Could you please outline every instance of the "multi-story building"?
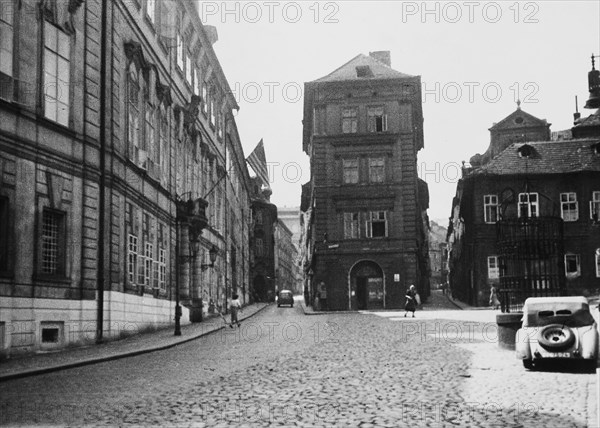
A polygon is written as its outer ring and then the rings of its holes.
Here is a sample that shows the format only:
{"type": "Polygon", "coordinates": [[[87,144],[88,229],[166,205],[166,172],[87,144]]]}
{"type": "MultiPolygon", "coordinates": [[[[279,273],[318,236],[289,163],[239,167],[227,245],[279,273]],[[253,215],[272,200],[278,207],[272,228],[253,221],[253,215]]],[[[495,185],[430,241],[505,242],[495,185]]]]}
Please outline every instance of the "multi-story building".
{"type": "Polygon", "coordinates": [[[292,241],[296,258],[292,266],[293,274],[295,278],[294,287],[292,290],[296,293],[302,293],[303,289],[304,273],[302,267],[301,243],[302,235],[301,216],[300,207],[285,207],[278,207],[278,219],[284,223],[288,227],[292,234],[292,241]]]}
{"type": "Polygon", "coordinates": [[[307,272],[312,276],[313,296],[319,292],[320,308],[334,310],[382,308],[397,308],[403,306],[405,290],[414,283],[423,297],[429,294],[427,235],[428,192],[426,183],[417,177],[417,153],[423,146],[423,124],[420,77],[407,75],[391,69],[390,52],[372,52],[369,56],[360,54],[327,76],[305,84],[303,149],[310,158],[311,184],[303,187],[302,210],[312,214],[304,219],[313,223],[307,228],[310,232],[306,246],[311,251],[307,272]]]}
{"type": "Polygon", "coordinates": [[[277,207],[270,202],[271,189],[267,187],[262,188],[262,182],[260,178],[254,177],[251,192],[251,211],[252,221],[250,233],[250,245],[251,249],[250,260],[250,277],[252,293],[251,297],[253,302],[270,302],[274,301],[276,294],[275,246],[275,229],[277,221],[277,207]]]}
{"type": "Polygon", "coordinates": [[[429,247],[430,277],[431,284],[439,287],[447,281],[447,246],[446,241],[447,229],[433,221],[430,221],[429,234],[429,247]]]}
{"type": "Polygon", "coordinates": [[[181,322],[201,319],[203,298],[223,306],[228,287],[235,287],[247,273],[248,236],[245,222],[249,214],[248,175],[231,110],[238,108],[213,49],[217,30],[202,25],[193,1],[43,1],[2,1],[0,50],[0,216],[0,326],[4,340],[0,346],[6,353],[60,347],[68,344],[102,339],[144,328],[166,326],[177,317],[176,300],[183,304],[181,322]],[[209,263],[209,252],[216,256],[216,263],[209,263]]]}
{"type": "MultiPolygon", "coordinates": [[[[576,125],[568,132],[556,133],[558,140],[550,140],[549,124],[518,109],[491,129],[491,143],[486,155],[471,157],[471,166],[465,168],[454,198],[448,236],[450,288],[454,296],[472,305],[487,306],[491,285],[500,290],[503,310],[517,309],[525,297],[536,295],[578,294],[587,295],[597,294],[600,287],[600,224],[598,220],[600,208],[600,115],[598,111],[582,120],[576,112],[576,125]]],[[[600,106],[600,72],[596,76],[595,90],[590,79],[591,100],[596,99],[595,109],[600,106]]]]}
{"type": "Polygon", "coordinates": [[[274,237],[275,239],[275,267],[276,287],[277,291],[282,290],[292,290],[294,294],[298,294],[300,290],[300,284],[297,284],[297,279],[296,270],[298,255],[297,248],[293,242],[293,235],[291,231],[279,217],[275,225],[274,237]]]}

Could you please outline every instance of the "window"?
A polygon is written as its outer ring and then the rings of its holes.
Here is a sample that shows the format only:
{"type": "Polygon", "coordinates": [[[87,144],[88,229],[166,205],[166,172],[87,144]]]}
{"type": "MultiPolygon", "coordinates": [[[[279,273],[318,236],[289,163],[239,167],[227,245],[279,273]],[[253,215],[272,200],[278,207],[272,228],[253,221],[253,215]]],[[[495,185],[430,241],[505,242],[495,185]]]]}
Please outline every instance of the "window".
{"type": "Polygon", "coordinates": [[[198,69],[196,68],[194,68],[193,73],[193,79],[194,83],[193,88],[194,94],[198,96],[200,95],[200,90],[201,84],[199,80],[199,76],[198,69]]]}
{"type": "Polygon", "coordinates": [[[145,257],[144,280],[144,286],[152,286],[153,264],[154,255],[153,248],[153,244],[149,243],[145,243],[145,257]]]}
{"type": "Polygon", "coordinates": [[[369,182],[374,183],[383,183],[385,180],[385,162],[384,158],[369,158],[369,182]]]}
{"type": "Polygon", "coordinates": [[[595,221],[600,221],[600,191],[596,191],[592,192],[592,199],[590,202],[590,218],[595,221]]]}
{"type": "Polygon", "coordinates": [[[130,285],[135,285],[136,279],[138,251],[138,238],[134,235],[128,234],[128,249],[127,247],[128,254],[127,263],[128,281],[130,285]]]}
{"type": "Polygon", "coordinates": [[[256,241],[256,255],[259,256],[264,256],[265,254],[263,241],[261,238],[257,238],[256,241]]]}
{"type": "MultiPolygon", "coordinates": [[[[155,151],[155,137],[154,118],[155,118],[153,109],[151,105],[147,103],[145,113],[145,145],[147,152],[147,159],[149,159],[153,162],[155,159],[156,154],[155,151]]],[[[140,166],[145,167],[141,163],[140,166]]],[[[140,162],[144,161],[140,159],[140,162]]],[[[147,169],[147,164],[145,166],[147,169]]]]}
{"type": "Polygon", "coordinates": [[[220,139],[223,137],[224,123],[223,115],[219,110],[217,113],[217,134],[220,139]]]}
{"type": "Polygon", "coordinates": [[[205,115],[207,114],[208,104],[208,97],[207,84],[204,82],[202,85],[202,111],[205,115]]]}
{"type": "Polygon", "coordinates": [[[383,132],[387,131],[387,115],[385,115],[383,107],[367,107],[368,132],[383,132]]]}
{"type": "Polygon", "coordinates": [[[210,102],[210,123],[214,128],[215,122],[215,106],[214,97],[211,97],[210,102]]]}
{"type": "Polygon", "coordinates": [[[187,83],[191,86],[193,86],[192,73],[192,62],[190,57],[189,54],[186,54],[185,61],[185,76],[187,83]]]}
{"type": "Polygon", "coordinates": [[[500,275],[499,274],[499,268],[498,257],[496,256],[490,256],[487,258],[488,268],[488,278],[491,279],[498,279],[500,275]]]}
{"type": "Polygon", "coordinates": [[[342,133],[357,133],[357,108],[343,108],[342,111],[342,133]]]}
{"type": "Polygon", "coordinates": [[[8,270],[8,259],[9,249],[8,245],[9,223],[9,219],[8,215],[9,211],[9,204],[7,198],[0,197],[0,272],[8,270]]]}
{"type": "Polygon", "coordinates": [[[539,217],[539,210],[538,193],[520,193],[519,196],[519,200],[518,217],[539,217]]]}
{"type": "Polygon", "coordinates": [[[156,1],[154,0],[146,0],[146,13],[148,18],[153,25],[155,24],[156,14],[156,1]]]}
{"type": "Polygon", "coordinates": [[[484,219],[485,223],[493,223],[497,222],[498,216],[498,199],[497,195],[484,195],[484,219]]]}
{"type": "Polygon", "coordinates": [[[368,238],[387,237],[387,226],[386,211],[376,211],[374,212],[370,212],[368,218],[366,228],[368,238]]]}
{"type": "Polygon", "coordinates": [[[0,2],[0,98],[12,100],[12,87],[13,65],[13,40],[14,32],[13,23],[14,11],[13,9],[14,1],[0,2]]]}
{"type": "Polygon", "coordinates": [[[565,272],[567,277],[576,277],[580,276],[580,256],[577,254],[565,254],[565,272]]]}
{"type": "Polygon", "coordinates": [[[570,221],[568,222],[578,221],[578,206],[576,194],[577,193],[571,192],[567,193],[560,193],[561,209],[561,216],[565,222],[570,221]]]}
{"type": "Polygon", "coordinates": [[[359,237],[359,213],[344,213],[344,239],[354,239],[359,237]]]}
{"type": "Polygon", "coordinates": [[[68,126],[69,116],[70,81],[70,39],[68,35],[53,25],[44,20],[44,78],[43,83],[44,105],[44,113],[45,117],[65,126],[68,126]]]}
{"type": "Polygon", "coordinates": [[[261,225],[263,224],[263,215],[262,211],[258,210],[260,211],[256,211],[256,216],[255,214],[256,220],[256,224],[261,225]]]}
{"type": "Polygon", "coordinates": [[[596,277],[600,278],[600,248],[599,247],[596,251],[595,256],[596,276],[596,277]]]}
{"type": "Polygon", "coordinates": [[[65,240],[65,214],[61,212],[52,211],[45,209],[42,214],[41,245],[41,273],[52,275],[64,275],[65,257],[65,250],[64,246],[65,240]]]}
{"type": "Polygon", "coordinates": [[[137,162],[140,145],[140,134],[139,130],[140,126],[140,118],[139,95],[140,89],[138,73],[134,63],[130,64],[127,82],[127,118],[128,140],[128,153],[131,160],[137,162]]]}
{"type": "Polygon", "coordinates": [[[158,265],[159,269],[158,286],[161,291],[166,291],[166,250],[161,248],[159,251],[159,256],[158,265]]]}
{"type": "Polygon", "coordinates": [[[358,169],[358,163],[359,165],[358,159],[343,159],[343,184],[354,184],[358,183],[359,174],[358,169]]]}
{"type": "Polygon", "coordinates": [[[159,110],[159,143],[155,152],[155,163],[161,167],[162,177],[165,181],[167,179],[168,171],[168,164],[167,160],[169,151],[169,130],[168,113],[164,106],[161,106],[159,110]]]}
{"type": "Polygon", "coordinates": [[[184,56],[183,41],[180,33],[177,33],[176,38],[176,59],[177,65],[181,72],[185,71],[184,70],[184,56]]]}

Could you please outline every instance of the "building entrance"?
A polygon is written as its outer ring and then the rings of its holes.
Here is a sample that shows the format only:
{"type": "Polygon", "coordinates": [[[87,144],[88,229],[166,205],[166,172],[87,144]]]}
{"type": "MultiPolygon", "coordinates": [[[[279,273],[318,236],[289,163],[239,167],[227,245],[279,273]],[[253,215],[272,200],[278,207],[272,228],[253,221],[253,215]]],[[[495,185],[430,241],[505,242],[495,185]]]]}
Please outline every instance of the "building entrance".
{"type": "Polygon", "coordinates": [[[384,302],[383,272],[380,267],[376,263],[369,261],[364,261],[359,263],[352,268],[350,276],[351,284],[351,301],[352,309],[363,310],[384,308],[384,302]]]}

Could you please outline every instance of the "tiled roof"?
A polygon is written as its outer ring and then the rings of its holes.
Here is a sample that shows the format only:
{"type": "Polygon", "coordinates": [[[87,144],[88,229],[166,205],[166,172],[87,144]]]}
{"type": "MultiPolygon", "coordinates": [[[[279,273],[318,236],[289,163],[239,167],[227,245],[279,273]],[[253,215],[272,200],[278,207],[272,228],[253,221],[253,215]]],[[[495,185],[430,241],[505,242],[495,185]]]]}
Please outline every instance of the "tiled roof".
{"type": "Polygon", "coordinates": [[[470,175],[492,175],[533,174],[556,174],[586,171],[595,171],[600,172],[600,155],[597,151],[597,146],[600,142],[599,138],[586,139],[519,143],[512,144],[496,157],[483,166],[474,170],[470,175]],[[526,145],[531,147],[531,153],[529,157],[525,158],[519,155],[519,149],[526,145]]]}
{"type": "Polygon", "coordinates": [[[576,128],[596,126],[600,126],[600,109],[585,118],[580,119],[576,125],[573,127],[576,128]]]}
{"type": "Polygon", "coordinates": [[[314,81],[315,82],[345,81],[354,80],[383,79],[406,78],[413,76],[399,72],[374,58],[363,54],[359,54],[348,62],[337,69],[328,75],[314,81]],[[357,67],[365,67],[365,65],[369,67],[372,74],[367,77],[357,77],[357,67]]]}

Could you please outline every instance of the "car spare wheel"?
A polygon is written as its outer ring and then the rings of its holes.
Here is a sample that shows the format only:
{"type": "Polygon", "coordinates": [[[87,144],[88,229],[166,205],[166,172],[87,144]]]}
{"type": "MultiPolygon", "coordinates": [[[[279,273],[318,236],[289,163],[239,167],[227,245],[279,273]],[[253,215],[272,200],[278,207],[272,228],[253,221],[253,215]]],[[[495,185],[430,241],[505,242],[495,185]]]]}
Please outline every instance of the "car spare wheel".
{"type": "Polygon", "coordinates": [[[546,349],[556,351],[570,347],[575,339],[574,333],[569,327],[558,324],[552,324],[542,328],[539,332],[538,337],[538,343],[546,349]]]}

